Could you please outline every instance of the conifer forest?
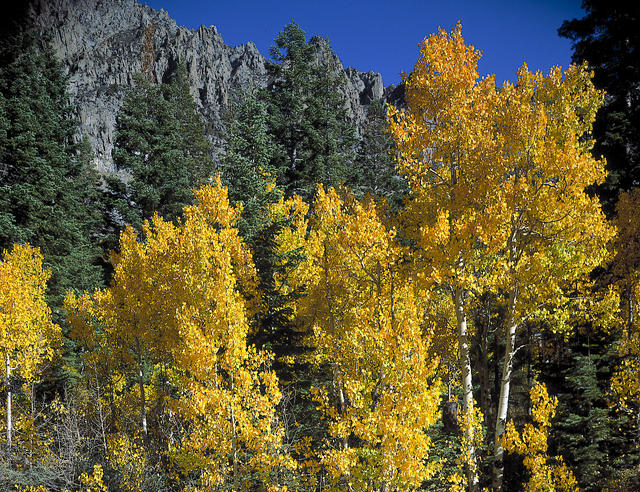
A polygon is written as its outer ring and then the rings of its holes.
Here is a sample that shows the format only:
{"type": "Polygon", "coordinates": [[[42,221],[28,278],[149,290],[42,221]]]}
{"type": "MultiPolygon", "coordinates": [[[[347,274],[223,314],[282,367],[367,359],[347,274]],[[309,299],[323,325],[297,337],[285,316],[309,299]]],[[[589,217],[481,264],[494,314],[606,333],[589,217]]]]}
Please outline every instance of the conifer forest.
{"type": "Polygon", "coordinates": [[[248,88],[225,109],[223,130],[208,127],[189,88],[190,71],[182,59],[166,81],[151,77],[154,49],[150,36],[140,54],[142,65],[117,112],[112,159],[117,173],[97,172],[90,141],[80,133],[65,74],[45,35],[25,27],[6,28],[0,46],[0,490],[23,492],[68,491],[517,491],[640,491],[640,11],[631,2],[584,0],[585,18],[564,21],[557,33],[573,42],[573,65],[534,73],[524,63],[504,85],[478,72],[481,49],[465,41],[462,23],[424,35],[412,70],[402,77],[403,97],[393,104],[371,103],[364,124],[356,125],[347,113],[340,78],[295,21],[284,26],[273,42],[266,67],[269,84],[248,88]],[[214,150],[212,130],[225,145],[214,150]]]}

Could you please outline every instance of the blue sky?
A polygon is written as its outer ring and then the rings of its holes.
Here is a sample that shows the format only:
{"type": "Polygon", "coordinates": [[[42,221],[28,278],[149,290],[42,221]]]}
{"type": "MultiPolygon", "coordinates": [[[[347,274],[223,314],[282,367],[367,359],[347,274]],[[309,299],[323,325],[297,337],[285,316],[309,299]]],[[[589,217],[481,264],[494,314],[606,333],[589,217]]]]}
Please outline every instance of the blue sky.
{"type": "Polygon", "coordinates": [[[308,36],[319,35],[329,39],[333,48],[345,66],[352,66],[364,72],[371,70],[382,73],[385,85],[399,83],[401,71],[410,72],[418,58],[418,43],[441,26],[449,30],[461,19],[465,41],[484,52],[479,66],[480,74],[495,73],[498,85],[506,79],[513,80],[518,67],[526,61],[530,69],[546,71],[554,65],[567,66],[570,62],[571,42],[557,36],[557,30],[563,20],[584,16],[580,0],[516,0],[510,1],[474,0],[397,0],[393,2],[378,0],[323,0],[276,1],[264,0],[238,0],[234,1],[190,0],[141,0],[152,8],[163,9],[181,25],[197,29],[200,25],[215,25],[226,44],[233,46],[252,40],[266,57],[273,39],[285,24],[294,19],[305,31],[308,36]]]}

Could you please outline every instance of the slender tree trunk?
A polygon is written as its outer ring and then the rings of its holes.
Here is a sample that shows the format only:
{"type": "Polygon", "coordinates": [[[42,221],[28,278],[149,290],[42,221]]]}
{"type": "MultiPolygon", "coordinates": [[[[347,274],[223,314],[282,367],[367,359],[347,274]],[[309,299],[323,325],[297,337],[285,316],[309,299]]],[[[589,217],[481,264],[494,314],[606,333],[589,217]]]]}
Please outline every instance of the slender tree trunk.
{"type": "MultiPolygon", "coordinates": [[[[290,168],[292,171],[296,170],[297,156],[297,144],[294,144],[294,145],[291,152],[290,159],[290,168]]],[[[292,133],[293,135],[293,131],[292,129],[292,133]]]]}
{"type": "Polygon", "coordinates": [[[517,287],[515,287],[510,294],[508,309],[508,314],[506,328],[506,344],[497,413],[496,417],[494,441],[493,489],[494,491],[502,490],[504,462],[504,449],[500,442],[502,436],[505,430],[508,412],[510,388],[515,350],[516,333],[518,325],[515,321],[515,308],[517,297],[517,287]]]}
{"type": "Polygon", "coordinates": [[[143,434],[143,438],[146,444],[148,436],[147,418],[146,407],[146,397],[144,385],[144,377],[142,356],[140,350],[140,344],[139,340],[136,340],[138,354],[138,378],[140,394],[141,420],[141,425],[143,434]]]}
{"type": "MultiPolygon", "coordinates": [[[[238,490],[238,453],[237,434],[235,414],[233,400],[231,404],[230,412],[232,428],[232,442],[233,464],[233,491],[238,490]]],[[[232,378],[231,385],[232,395],[232,399],[235,395],[234,388],[233,375],[232,378]]]]}
{"type": "MultiPolygon", "coordinates": [[[[336,393],[338,400],[340,415],[345,415],[346,411],[346,401],[344,395],[343,386],[339,376],[339,371],[334,363],[332,373],[332,383],[335,394],[336,393]]],[[[347,450],[349,446],[348,443],[348,435],[344,435],[342,439],[342,445],[344,450],[347,450]]]]}
{"type": "MultiPolygon", "coordinates": [[[[466,415],[471,415],[474,409],[472,377],[470,358],[470,351],[466,315],[464,307],[464,290],[460,287],[456,287],[454,295],[454,300],[458,331],[460,356],[460,366],[462,374],[463,400],[463,410],[466,415]]],[[[468,446],[468,450],[470,461],[467,465],[467,479],[470,490],[476,490],[478,486],[478,482],[476,456],[476,452],[474,444],[474,428],[470,427],[465,430],[468,446]]]]}
{"type": "Polygon", "coordinates": [[[35,443],[36,422],[35,417],[36,417],[35,396],[35,381],[31,381],[30,395],[30,399],[31,421],[32,429],[30,437],[29,462],[29,470],[33,469],[33,455],[35,443]]]}
{"type": "MultiPolygon", "coordinates": [[[[491,397],[489,373],[488,340],[488,335],[490,327],[490,314],[487,306],[485,305],[483,309],[484,322],[478,324],[476,328],[478,340],[478,380],[480,387],[480,397],[479,402],[480,408],[483,414],[485,427],[489,428],[491,419],[491,397]]],[[[482,302],[486,304],[486,300],[482,302]]]]}
{"type": "Polygon", "coordinates": [[[97,366],[94,362],[94,370],[96,382],[96,387],[98,407],[98,416],[100,420],[101,437],[102,439],[103,449],[106,455],[108,450],[106,440],[106,434],[104,422],[105,421],[103,409],[102,395],[100,390],[100,386],[98,374],[97,366]]]}
{"type": "Polygon", "coordinates": [[[630,287],[629,286],[627,294],[628,312],[628,328],[630,333],[634,326],[634,306],[632,294],[632,288],[630,287]]]}
{"type": "Polygon", "coordinates": [[[12,444],[12,397],[11,384],[12,382],[10,360],[7,352],[5,359],[6,369],[6,386],[7,390],[6,413],[6,438],[7,458],[7,462],[11,464],[12,444]]]}
{"type": "MultiPolygon", "coordinates": [[[[328,274],[329,270],[328,255],[327,250],[325,244],[323,255],[324,267],[325,294],[329,316],[330,328],[331,333],[334,338],[334,343],[335,345],[336,324],[333,313],[333,305],[328,274]]],[[[332,365],[332,386],[334,394],[338,401],[339,409],[341,415],[346,414],[346,401],[344,395],[343,387],[338,368],[334,361],[332,365]]],[[[348,449],[348,435],[342,438],[343,449],[348,449]]],[[[339,347],[335,347],[336,353],[339,347]]]]}

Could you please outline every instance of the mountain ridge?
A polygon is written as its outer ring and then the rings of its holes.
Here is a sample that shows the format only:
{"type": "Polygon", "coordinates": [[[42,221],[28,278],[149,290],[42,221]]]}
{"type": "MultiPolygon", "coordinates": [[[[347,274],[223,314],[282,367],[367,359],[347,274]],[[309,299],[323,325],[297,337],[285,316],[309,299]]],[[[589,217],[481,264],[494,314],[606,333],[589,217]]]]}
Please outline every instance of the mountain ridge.
{"type": "MultiPolygon", "coordinates": [[[[234,47],[226,45],[216,27],[201,25],[197,30],[181,26],[165,11],[153,9],[134,0],[32,0],[28,12],[30,22],[39,32],[48,34],[52,46],[69,77],[69,92],[79,120],[80,132],[88,137],[94,151],[94,165],[101,173],[115,172],[111,156],[115,134],[116,117],[124,97],[125,89],[132,86],[134,72],[142,72],[142,55],[146,29],[152,25],[154,57],[150,72],[155,82],[167,81],[180,61],[186,64],[192,93],[208,126],[208,133],[214,144],[214,160],[220,154],[223,142],[224,127],[223,116],[233,98],[252,87],[265,87],[268,82],[266,59],[251,41],[234,47]]],[[[367,108],[371,102],[397,96],[395,86],[384,87],[381,75],[375,72],[363,72],[351,67],[344,67],[336,54],[329,51],[323,38],[315,37],[308,41],[318,46],[319,56],[335,56],[335,66],[344,73],[343,87],[349,115],[360,128],[366,120],[367,108]]]]}

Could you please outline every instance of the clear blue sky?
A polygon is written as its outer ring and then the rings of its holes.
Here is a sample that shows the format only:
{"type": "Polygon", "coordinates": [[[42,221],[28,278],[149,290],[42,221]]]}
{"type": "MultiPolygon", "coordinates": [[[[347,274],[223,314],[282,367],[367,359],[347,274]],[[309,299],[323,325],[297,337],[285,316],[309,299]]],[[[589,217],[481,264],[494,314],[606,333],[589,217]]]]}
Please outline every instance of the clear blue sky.
{"type": "Polygon", "coordinates": [[[385,85],[399,83],[401,71],[410,72],[418,58],[418,43],[441,26],[449,30],[461,19],[465,41],[484,52],[479,67],[481,75],[495,72],[498,85],[505,79],[513,80],[518,67],[526,61],[530,69],[546,71],[554,65],[568,66],[572,50],[570,41],[558,37],[557,30],[563,20],[584,16],[580,0],[515,0],[509,1],[487,0],[398,0],[394,2],[378,0],[283,0],[277,1],[265,0],[140,0],[153,8],[164,9],[181,25],[197,29],[200,25],[215,25],[226,44],[233,46],[250,41],[254,42],[262,54],[266,56],[273,39],[285,24],[294,19],[305,31],[308,36],[319,35],[329,39],[333,48],[345,66],[352,66],[364,72],[371,70],[382,73],[385,85]]]}

